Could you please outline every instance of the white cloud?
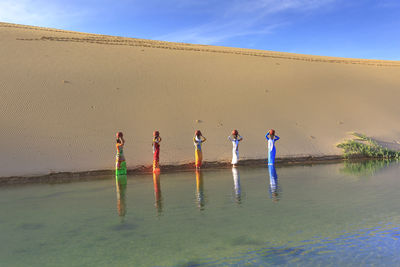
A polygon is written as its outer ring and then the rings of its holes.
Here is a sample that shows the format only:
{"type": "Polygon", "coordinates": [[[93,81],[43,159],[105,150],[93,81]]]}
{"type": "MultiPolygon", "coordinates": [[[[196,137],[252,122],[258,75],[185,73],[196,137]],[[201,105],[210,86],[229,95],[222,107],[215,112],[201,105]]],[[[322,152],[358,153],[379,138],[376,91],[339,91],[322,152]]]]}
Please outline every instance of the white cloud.
{"type": "Polygon", "coordinates": [[[267,34],[272,32],[272,30],[276,28],[282,24],[277,24],[269,25],[259,29],[254,29],[252,30],[247,27],[238,27],[239,22],[234,21],[232,22],[219,25],[211,23],[203,25],[198,27],[169,34],[158,37],[153,39],[166,41],[181,42],[193,43],[202,44],[216,44],[225,40],[236,37],[254,35],[267,34]]]}
{"type": "Polygon", "coordinates": [[[291,9],[304,10],[315,9],[334,1],[335,0],[249,0],[245,1],[241,0],[235,0],[233,7],[229,11],[236,13],[253,13],[255,12],[263,14],[268,14],[275,13],[291,9]]]}
{"type": "Polygon", "coordinates": [[[155,39],[170,41],[204,44],[217,44],[228,39],[240,36],[260,35],[269,34],[275,29],[291,22],[276,16],[286,11],[291,11],[299,13],[310,12],[337,0],[236,0],[230,5],[225,5],[223,9],[216,9],[213,18],[209,21],[198,26],[174,32],[164,35],[155,37],[155,39]]]}
{"type": "Polygon", "coordinates": [[[35,0],[0,0],[0,21],[21,24],[50,27],[63,27],[75,24],[85,16],[88,12],[88,10],[82,9],[78,10],[56,2],[35,0]]]}
{"type": "Polygon", "coordinates": [[[99,26],[105,17],[109,20],[123,22],[127,25],[134,18],[148,14],[156,20],[158,15],[168,17],[168,16],[183,17],[192,15],[197,18],[192,20],[188,19],[175,31],[159,36],[153,36],[153,39],[204,44],[218,44],[235,37],[262,35],[269,34],[278,28],[294,22],[281,16],[284,12],[299,13],[312,12],[326,6],[328,3],[341,0],[170,0],[166,1],[160,0],[121,0],[117,1],[109,0],[0,0],[0,21],[39,26],[69,29],[74,28],[78,29],[89,22],[98,22],[99,26]],[[201,18],[202,24],[196,21],[201,18]],[[116,15],[122,13],[122,18],[116,15]]]}

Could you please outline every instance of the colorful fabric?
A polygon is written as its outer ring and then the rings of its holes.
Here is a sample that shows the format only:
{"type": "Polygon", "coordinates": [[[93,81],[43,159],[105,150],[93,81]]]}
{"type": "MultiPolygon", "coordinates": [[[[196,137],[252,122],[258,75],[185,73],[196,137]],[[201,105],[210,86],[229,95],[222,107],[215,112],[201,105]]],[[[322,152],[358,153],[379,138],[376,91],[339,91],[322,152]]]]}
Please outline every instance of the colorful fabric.
{"type": "Polygon", "coordinates": [[[201,167],[202,163],[202,144],[205,140],[204,138],[204,140],[200,137],[196,136],[193,138],[195,149],[195,164],[197,168],[201,167]]]}
{"type": "Polygon", "coordinates": [[[154,171],[158,169],[159,169],[159,161],[157,160],[153,160],[153,171],[154,171]]]}
{"type": "Polygon", "coordinates": [[[159,168],[159,160],[160,150],[160,146],[159,141],[160,143],[160,137],[157,137],[153,138],[153,170],[159,168]]]}
{"type": "Polygon", "coordinates": [[[202,151],[197,149],[195,151],[195,166],[197,167],[201,167],[202,165],[202,151]]]}
{"type": "Polygon", "coordinates": [[[278,136],[274,136],[274,138],[273,139],[269,137],[269,133],[267,133],[266,136],[265,136],[268,141],[268,163],[269,165],[273,165],[275,162],[276,150],[275,146],[275,142],[280,139],[278,136]]]}
{"type": "Polygon", "coordinates": [[[124,161],[118,162],[118,160],[117,159],[116,166],[116,181],[117,183],[122,185],[127,184],[127,171],[126,162],[124,161]]]}
{"type": "Polygon", "coordinates": [[[201,137],[195,136],[193,139],[195,148],[200,151],[202,150],[202,146],[203,140],[202,141],[201,137]]]}
{"type": "Polygon", "coordinates": [[[160,145],[157,143],[155,143],[153,147],[153,168],[155,167],[159,167],[159,161],[160,149],[160,145]]]}
{"type": "Polygon", "coordinates": [[[123,152],[123,147],[125,146],[119,143],[116,144],[117,153],[116,157],[121,161],[125,161],[124,153],[123,152]]]}

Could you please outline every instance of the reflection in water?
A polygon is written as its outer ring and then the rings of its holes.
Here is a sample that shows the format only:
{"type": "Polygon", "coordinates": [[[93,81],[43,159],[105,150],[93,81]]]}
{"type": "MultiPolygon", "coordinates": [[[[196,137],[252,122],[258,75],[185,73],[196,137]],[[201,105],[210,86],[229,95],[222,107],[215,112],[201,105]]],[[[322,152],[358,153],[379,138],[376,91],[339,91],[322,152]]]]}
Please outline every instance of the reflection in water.
{"type": "Polygon", "coordinates": [[[118,164],[117,163],[116,176],[116,181],[117,201],[117,210],[120,217],[122,218],[125,216],[126,212],[126,198],[127,178],[126,165],[124,164],[118,168],[118,164]]]}
{"type": "Polygon", "coordinates": [[[162,198],[161,194],[160,177],[160,172],[153,172],[154,193],[155,199],[155,206],[159,215],[161,214],[162,210],[162,198]]]}
{"type": "Polygon", "coordinates": [[[117,200],[117,208],[118,214],[120,217],[124,217],[126,213],[126,194],[127,184],[125,183],[118,183],[118,181],[116,182],[117,200]]]}
{"type": "Polygon", "coordinates": [[[345,164],[316,164],[311,167],[276,167],[281,200],[277,204],[269,198],[270,177],[268,167],[239,167],[243,204],[232,203],[233,182],[232,171],[228,169],[216,170],[202,169],[206,210],[200,211],[197,206],[196,191],[196,174],[189,172],[163,173],[163,213],[158,218],[151,189],[153,178],[151,173],[131,177],[126,197],[127,212],[122,224],[116,210],[116,194],[114,181],[100,179],[84,183],[46,184],[36,184],[20,186],[0,186],[0,198],[2,214],[0,218],[1,240],[3,245],[0,250],[1,266],[45,266],[57,259],[59,267],[84,265],[82,261],[95,263],[99,267],[108,265],[123,266],[165,266],[285,266],[400,266],[400,218],[399,183],[400,164],[393,164],[368,180],[353,181],[338,172],[345,164]],[[172,192],[167,199],[167,188],[172,192]],[[111,215],[107,211],[111,203],[111,215]],[[77,256],[84,253],[85,258],[77,256]]]}
{"type": "Polygon", "coordinates": [[[278,178],[276,170],[274,165],[268,165],[270,181],[269,192],[270,190],[270,196],[273,200],[275,202],[279,201],[279,193],[278,178]]]}
{"type": "Polygon", "coordinates": [[[357,162],[353,162],[345,161],[344,164],[344,168],[340,169],[341,172],[344,173],[353,175],[358,176],[371,176],[381,169],[388,167],[389,165],[392,161],[387,159],[384,159],[380,160],[373,160],[357,162]]]}
{"type": "Polygon", "coordinates": [[[196,172],[196,197],[198,204],[198,208],[199,206],[200,210],[204,210],[205,202],[204,190],[203,179],[203,175],[200,170],[197,169],[196,172]]]}
{"type": "Polygon", "coordinates": [[[241,193],[240,178],[239,173],[236,167],[233,167],[232,170],[233,178],[234,182],[235,198],[236,201],[239,205],[241,202],[241,193]]]}

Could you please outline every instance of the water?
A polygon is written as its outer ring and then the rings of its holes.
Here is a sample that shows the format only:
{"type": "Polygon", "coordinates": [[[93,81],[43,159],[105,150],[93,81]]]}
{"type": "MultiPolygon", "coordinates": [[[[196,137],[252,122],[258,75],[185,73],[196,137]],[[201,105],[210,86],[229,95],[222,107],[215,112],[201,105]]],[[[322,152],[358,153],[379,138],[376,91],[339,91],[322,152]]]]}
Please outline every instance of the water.
{"type": "Polygon", "coordinates": [[[162,174],[157,178],[150,175],[130,176],[126,190],[117,190],[113,177],[96,181],[61,184],[43,184],[0,187],[0,266],[237,266],[267,266],[272,265],[295,266],[337,266],[372,265],[387,266],[400,265],[400,164],[383,162],[361,163],[284,167],[278,169],[239,167],[236,172],[230,169],[162,174]]]}

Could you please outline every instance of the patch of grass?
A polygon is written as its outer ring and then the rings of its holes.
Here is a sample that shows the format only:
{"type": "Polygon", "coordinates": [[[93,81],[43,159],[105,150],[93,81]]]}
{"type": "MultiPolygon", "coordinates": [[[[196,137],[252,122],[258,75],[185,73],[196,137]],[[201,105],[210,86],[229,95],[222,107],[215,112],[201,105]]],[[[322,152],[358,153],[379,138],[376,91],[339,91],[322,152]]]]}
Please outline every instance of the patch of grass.
{"type": "Polygon", "coordinates": [[[358,139],[348,140],[336,146],[344,150],[344,157],[347,158],[366,157],[375,158],[394,159],[392,158],[399,159],[400,157],[400,152],[398,151],[388,149],[381,146],[376,142],[372,139],[362,134],[356,133],[351,134],[358,139]]]}

